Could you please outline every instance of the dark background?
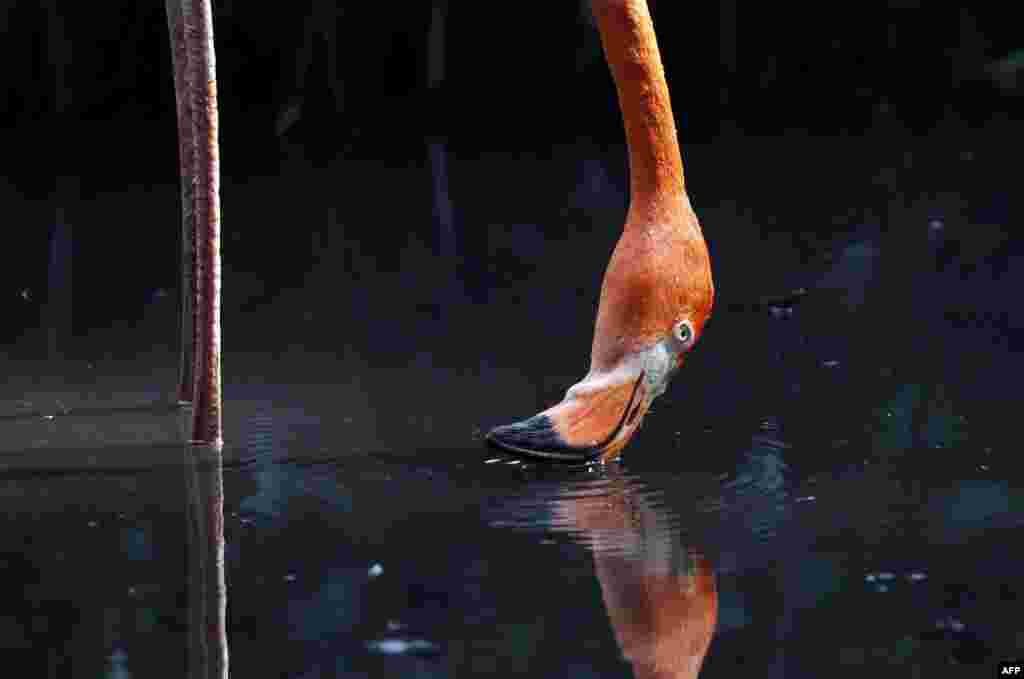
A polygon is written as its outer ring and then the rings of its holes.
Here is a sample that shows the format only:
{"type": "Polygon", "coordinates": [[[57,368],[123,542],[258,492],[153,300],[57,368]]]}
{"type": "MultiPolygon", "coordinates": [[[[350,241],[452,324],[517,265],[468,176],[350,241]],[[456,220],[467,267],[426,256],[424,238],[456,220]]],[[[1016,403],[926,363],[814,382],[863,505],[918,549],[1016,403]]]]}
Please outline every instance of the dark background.
{"type": "MultiPolygon", "coordinates": [[[[597,149],[612,184],[624,189],[626,169],[614,89],[584,7],[575,2],[535,5],[452,2],[445,23],[443,80],[427,87],[429,3],[337,3],[214,3],[220,98],[227,309],[273,300],[281,290],[305,286],[320,252],[349,270],[352,256],[365,260],[367,272],[406,267],[394,253],[410,232],[435,254],[444,250],[425,139],[441,140],[453,160],[449,190],[458,208],[480,198],[474,180],[515,202],[526,193],[573,191],[572,179],[557,170],[588,154],[576,148],[597,149]],[[482,176],[457,164],[503,152],[501,167],[482,176]],[[339,199],[328,208],[300,190],[314,184],[339,199]],[[368,191],[380,197],[368,219],[355,207],[368,191]],[[516,174],[516,161],[531,159],[542,174],[516,174]],[[401,169],[401,181],[386,173],[373,182],[372,168],[401,169]],[[360,244],[357,256],[336,249],[341,241],[360,244]],[[297,68],[303,44],[310,48],[308,68],[297,68]]],[[[839,185],[851,178],[889,193],[922,192],[920,152],[971,153],[964,136],[980,132],[993,147],[1013,145],[1024,99],[1019,67],[1021,43],[1006,5],[992,2],[969,8],[908,0],[825,6],[766,7],[756,3],[652,3],[690,177],[689,189],[699,210],[728,200],[749,207],[751,219],[773,230],[800,232],[799,243],[827,241],[865,222],[885,200],[839,185]],[[775,200],[768,210],[753,197],[758,192],[775,200]],[[904,172],[891,182],[887,166],[904,172]]],[[[7,3],[0,5],[0,58],[5,65],[0,94],[6,258],[0,277],[0,340],[27,342],[33,328],[65,323],[61,336],[81,338],[118,320],[137,320],[153,300],[177,298],[176,151],[170,62],[163,3],[7,3]]],[[[461,208],[449,220],[460,234],[454,275],[474,294],[487,287],[487,272],[502,269],[472,208],[461,208]]],[[[581,220],[563,219],[558,239],[588,230],[581,220]]],[[[510,242],[531,251],[530,229],[510,229],[510,242]]],[[[521,216],[549,237],[551,215],[521,216]]],[[[591,258],[603,265],[607,243],[598,238],[591,258]]],[[[988,166],[998,181],[1013,182],[1002,167],[988,166]]],[[[378,286],[408,283],[382,278],[378,286]]]]}

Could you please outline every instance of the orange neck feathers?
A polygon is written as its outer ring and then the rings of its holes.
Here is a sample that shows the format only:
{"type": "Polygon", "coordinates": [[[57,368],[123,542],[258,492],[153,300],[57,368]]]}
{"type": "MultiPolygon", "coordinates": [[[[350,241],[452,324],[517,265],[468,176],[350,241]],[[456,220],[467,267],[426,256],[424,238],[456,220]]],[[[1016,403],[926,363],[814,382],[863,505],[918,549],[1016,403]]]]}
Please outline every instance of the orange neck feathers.
{"type": "MultiPolygon", "coordinates": [[[[605,55],[616,85],[628,143],[631,181],[631,210],[639,212],[635,217],[654,212],[649,217],[658,218],[663,210],[678,210],[688,203],[684,189],[683,167],[665,74],[656,40],[651,17],[645,0],[593,0],[593,7],[605,55]]],[[[630,219],[627,226],[637,220],[630,219]]]]}

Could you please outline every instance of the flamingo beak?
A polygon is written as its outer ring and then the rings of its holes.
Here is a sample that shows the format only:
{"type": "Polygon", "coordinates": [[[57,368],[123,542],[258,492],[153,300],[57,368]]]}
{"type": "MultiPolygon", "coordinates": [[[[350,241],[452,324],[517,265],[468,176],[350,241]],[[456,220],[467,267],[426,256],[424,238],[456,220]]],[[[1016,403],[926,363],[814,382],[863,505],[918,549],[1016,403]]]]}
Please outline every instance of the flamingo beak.
{"type": "Polygon", "coordinates": [[[560,403],[526,420],[493,428],[485,438],[491,445],[515,454],[532,457],[569,462],[609,461],[615,459],[634,434],[654,399],[664,391],[670,377],[680,363],[679,356],[664,351],[664,345],[660,343],[625,360],[608,372],[592,372],[582,381],[571,388],[560,403]]]}

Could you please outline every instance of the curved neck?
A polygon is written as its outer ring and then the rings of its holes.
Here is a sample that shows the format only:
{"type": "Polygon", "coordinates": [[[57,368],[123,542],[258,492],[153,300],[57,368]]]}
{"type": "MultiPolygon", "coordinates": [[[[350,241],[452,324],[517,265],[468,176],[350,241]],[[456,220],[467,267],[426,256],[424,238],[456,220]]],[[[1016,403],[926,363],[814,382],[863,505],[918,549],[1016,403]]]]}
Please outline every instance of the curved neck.
{"type": "Polygon", "coordinates": [[[685,197],[682,162],[667,84],[650,14],[645,0],[591,0],[605,55],[617,88],[620,108],[623,116],[629,152],[632,207],[645,211],[685,197]]]}

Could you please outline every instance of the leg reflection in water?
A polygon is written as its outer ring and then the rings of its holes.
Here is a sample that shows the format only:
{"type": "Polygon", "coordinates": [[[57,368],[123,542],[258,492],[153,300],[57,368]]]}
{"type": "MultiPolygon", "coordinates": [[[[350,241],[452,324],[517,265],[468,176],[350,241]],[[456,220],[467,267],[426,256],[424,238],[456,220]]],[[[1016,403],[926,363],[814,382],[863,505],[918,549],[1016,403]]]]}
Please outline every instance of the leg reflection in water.
{"type": "Polygon", "coordinates": [[[638,678],[666,678],[680,679],[697,677],[715,629],[718,605],[715,575],[707,559],[681,544],[678,527],[674,525],[668,512],[648,500],[637,486],[612,469],[606,492],[595,495],[564,495],[553,503],[553,529],[567,531],[592,551],[604,602],[618,643],[638,678]]]}
{"type": "Polygon", "coordinates": [[[190,446],[185,448],[186,514],[187,523],[189,627],[188,636],[188,679],[228,679],[228,651],[226,633],[226,592],[224,554],[222,456],[219,448],[206,446],[190,446]]]}

